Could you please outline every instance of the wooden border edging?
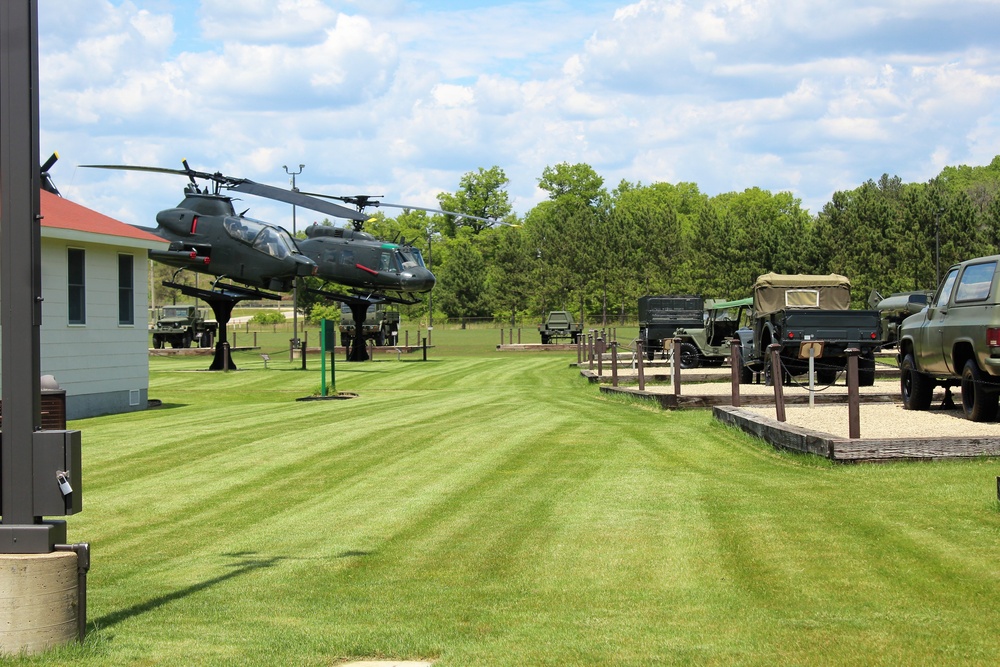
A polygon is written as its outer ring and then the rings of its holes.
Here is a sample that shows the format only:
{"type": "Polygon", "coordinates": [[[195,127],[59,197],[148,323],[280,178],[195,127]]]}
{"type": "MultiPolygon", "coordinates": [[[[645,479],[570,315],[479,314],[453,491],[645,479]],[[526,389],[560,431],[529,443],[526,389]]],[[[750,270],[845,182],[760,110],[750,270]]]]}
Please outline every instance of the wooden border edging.
{"type": "MultiPolygon", "coordinates": [[[[620,393],[658,402],[665,409],[711,408],[719,406],[731,406],[731,394],[717,394],[705,395],[689,394],[679,395],[638,390],[633,387],[613,387],[609,385],[601,385],[599,389],[603,393],[620,393]]],[[[847,404],[848,398],[847,394],[817,394],[814,400],[817,405],[827,405],[847,404]]],[[[742,405],[774,405],[774,396],[767,394],[741,395],[742,405]]],[[[898,399],[898,391],[891,394],[866,394],[861,396],[862,403],[892,403],[898,399]]],[[[785,395],[785,405],[807,405],[809,400],[807,395],[785,395]]]]}
{"type": "Polygon", "coordinates": [[[781,423],[776,420],[756,413],[725,405],[718,405],[713,408],[713,417],[719,421],[734,426],[779,448],[823,456],[836,462],[883,462],[887,461],[978,457],[1000,455],[1000,437],[970,437],[940,438],[926,437],[878,439],[872,438],[847,439],[835,437],[825,433],[781,423]]]}

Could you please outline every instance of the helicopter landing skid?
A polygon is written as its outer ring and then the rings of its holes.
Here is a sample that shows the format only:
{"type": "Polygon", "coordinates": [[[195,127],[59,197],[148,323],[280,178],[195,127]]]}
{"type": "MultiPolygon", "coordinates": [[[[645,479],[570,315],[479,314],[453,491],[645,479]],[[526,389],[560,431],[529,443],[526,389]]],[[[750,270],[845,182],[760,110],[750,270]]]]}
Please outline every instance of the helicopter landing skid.
{"type": "Polygon", "coordinates": [[[208,290],[163,280],[163,286],[177,289],[184,295],[194,297],[206,302],[212,309],[219,327],[219,332],[212,363],[208,370],[237,370],[236,366],[232,359],[227,340],[227,330],[233,309],[240,301],[251,299],[256,300],[272,299],[280,300],[280,295],[235,285],[216,283],[213,290],[208,290]]]}

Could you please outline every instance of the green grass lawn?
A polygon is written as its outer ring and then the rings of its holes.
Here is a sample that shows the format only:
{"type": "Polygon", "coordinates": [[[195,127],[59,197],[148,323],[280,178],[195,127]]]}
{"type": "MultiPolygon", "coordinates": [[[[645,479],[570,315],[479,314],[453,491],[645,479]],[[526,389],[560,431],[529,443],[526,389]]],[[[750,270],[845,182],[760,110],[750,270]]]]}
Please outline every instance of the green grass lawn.
{"type": "Polygon", "coordinates": [[[1000,652],[1000,519],[996,498],[997,460],[840,466],[809,456],[787,454],[713,421],[708,411],[662,412],[633,401],[605,397],[567,366],[574,353],[497,353],[498,331],[442,331],[426,364],[417,354],[362,364],[337,363],[337,389],[360,394],[348,401],[295,402],[319,388],[318,372],[276,358],[265,371],[256,353],[237,353],[238,373],[205,373],[206,358],[151,359],[151,396],[164,402],[161,409],[73,422],[83,433],[85,512],[69,518],[70,540],[92,543],[87,642],[10,664],[139,665],[333,665],[346,658],[434,659],[438,665],[817,665],[994,664],[1000,652]]]}

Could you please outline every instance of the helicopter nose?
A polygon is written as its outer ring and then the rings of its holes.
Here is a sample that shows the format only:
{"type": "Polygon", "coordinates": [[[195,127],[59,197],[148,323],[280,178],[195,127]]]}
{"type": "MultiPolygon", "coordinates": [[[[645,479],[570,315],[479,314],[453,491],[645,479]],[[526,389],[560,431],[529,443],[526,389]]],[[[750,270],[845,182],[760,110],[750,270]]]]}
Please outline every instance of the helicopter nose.
{"type": "Polygon", "coordinates": [[[318,266],[315,261],[303,255],[293,255],[296,262],[296,276],[311,276],[317,274],[318,266]]]}
{"type": "Polygon", "coordinates": [[[431,272],[425,268],[413,268],[401,274],[403,290],[410,292],[426,292],[431,290],[434,286],[436,282],[435,276],[431,272]]]}

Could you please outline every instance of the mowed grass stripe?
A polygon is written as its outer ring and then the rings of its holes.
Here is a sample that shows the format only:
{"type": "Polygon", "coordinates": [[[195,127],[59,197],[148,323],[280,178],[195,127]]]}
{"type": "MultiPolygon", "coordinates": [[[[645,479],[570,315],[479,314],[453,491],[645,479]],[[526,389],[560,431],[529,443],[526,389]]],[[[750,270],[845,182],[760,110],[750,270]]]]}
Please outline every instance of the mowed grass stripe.
{"type": "Polygon", "coordinates": [[[84,647],[67,649],[62,661],[77,664],[336,664],[340,657],[436,658],[441,665],[855,664],[989,664],[1000,647],[1000,616],[992,602],[1000,590],[995,554],[1000,544],[994,461],[842,467],[808,457],[776,453],[767,445],[713,422],[707,411],[667,413],[601,395],[566,366],[570,358],[542,355],[489,354],[338,366],[338,388],[359,391],[360,399],[326,403],[295,403],[318,386],[317,373],[277,368],[222,374],[177,372],[184,364],[154,363],[152,395],[177,408],[84,421],[86,512],[70,519],[72,537],[95,545],[90,617],[102,623],[84,647]]]}

